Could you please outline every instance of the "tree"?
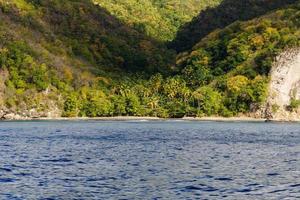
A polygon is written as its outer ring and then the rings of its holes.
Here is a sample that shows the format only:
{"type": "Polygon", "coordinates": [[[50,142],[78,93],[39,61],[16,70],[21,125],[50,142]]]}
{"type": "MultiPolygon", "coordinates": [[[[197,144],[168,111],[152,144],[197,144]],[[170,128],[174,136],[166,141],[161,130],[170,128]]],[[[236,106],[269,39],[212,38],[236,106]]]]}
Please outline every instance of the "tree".
{"type": "Polygon", "coordinates": [[[139,98],[135,94],[131,93],[127,96],[126,101],[126,113],[131,116],[138,116],[142,114],[142,106],[141,106],[139,98]]]}
{"type": "Polygon", "coordinates": [[[63,116],[68,117],[76,117],[78,115],[79,109],[79,103],[78,96],[74,93],[70,94],[69,94],[66,99],[64,103],[64,111],[63,116]]]}
{"type": "Polygon", "coordinates": [[[198,111],[198,115],[209,115],[207,116],[218,114],[222,108],[223,106],[223,98],[221,94],[220,93],[209,86],[205,86],[198,88],[193,94],[193,98],[197,101],[198,111]]]}
{"type": "Polygon", "coordinates": [[[237,76],[232,77],[228,79],[227,83],[227,87],[228,91],[232,93],[232,94],[236,94],[239,95],[243,90],[248,85],[249,81],[247,77],[241,75],[237,75],[237,76]]]}
{"type": "Polygon", "coordinates": [[[113,104],[114,110],[113,108],[114,112],[114,115],[121,116],[126,115],[126,97],[125,97],[118,95],[113,95],[111,99],[113,104]]]}

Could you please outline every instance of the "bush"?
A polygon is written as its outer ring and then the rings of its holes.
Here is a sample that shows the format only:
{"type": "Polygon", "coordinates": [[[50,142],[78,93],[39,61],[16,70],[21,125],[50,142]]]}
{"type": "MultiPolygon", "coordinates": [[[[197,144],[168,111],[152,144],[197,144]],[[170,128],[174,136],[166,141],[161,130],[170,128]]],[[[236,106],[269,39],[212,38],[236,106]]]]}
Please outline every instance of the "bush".
{"type": "Polygon", "coordinates": [[[66,117],[76,117],[78,115],[79,109],[79,103],[78,96],[74,94],[70,94],[66,99],[64,103],[64,109],[63,116],[66,117]]]}
{"type": "Polygon", "coordinates": [[[299,108],[300,104],[300,100],[293,98],[292,98],[289,107],[288,105],[288,110],[293,111],[297,110],[299,108]]]}

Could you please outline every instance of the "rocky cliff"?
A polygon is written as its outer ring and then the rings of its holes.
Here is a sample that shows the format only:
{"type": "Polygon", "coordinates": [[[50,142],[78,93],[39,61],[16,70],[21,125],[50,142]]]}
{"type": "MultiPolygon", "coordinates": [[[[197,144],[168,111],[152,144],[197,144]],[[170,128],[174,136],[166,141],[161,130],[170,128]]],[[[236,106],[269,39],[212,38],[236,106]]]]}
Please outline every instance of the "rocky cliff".
{"type": "Polygon", "coordinates": [[[269,118],[279,120],[300,120],[300,114],[299,109],[295,108],[292,111],[290,107],[292,100],[296,100],[296,101],[300,99],[300,48],[290,49],[280,54],[276,59],[273,66],[271,73],[271,78],[269,88],[269,96],[267,102],[267,108],[266,117],[269,118]]]}

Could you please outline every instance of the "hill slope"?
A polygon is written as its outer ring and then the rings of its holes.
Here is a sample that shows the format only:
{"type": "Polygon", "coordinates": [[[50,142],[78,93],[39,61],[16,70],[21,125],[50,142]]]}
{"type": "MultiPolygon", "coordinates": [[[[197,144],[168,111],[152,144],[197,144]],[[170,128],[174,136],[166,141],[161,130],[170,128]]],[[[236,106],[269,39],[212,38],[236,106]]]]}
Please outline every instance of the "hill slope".
{"type": "Polygon", "coordinates": [[[183,0],[142,0],[144,1],[136,0],[92,0],[97,3],[125,23],[130,25],[145,34],[163,41],[170,41],[175,37],[176,33],[181,25],[188,22],[202,10],[208,7],[213,7],[219,4],[222,0],[183,0]]]}
{"type": "Polygon", "coordinates": [[[223,0],[221,4],[213,8],[210,8],[202,12],[190,22],[181,27],[177,34],[176,38],[171,42],[170,46],[175,49],[179,52],[185,51],[190,49],[205,36],[214,30],[223,28],[238,20],[241,21],[249,20],[267,13],[272,10],[297,2],[297,0],[244,0],[240,1],[232,0],[223,0]]]}
{"type": "MultiPolygon", "coordinates": [[[[61,49],[71,49],[71,54],[82,58],[100,67],[113,68],[117,69],[138,70],[139,67],[143,70],[156,66],[157,68],[167,66],[163,59],[164,52],[163,45],[139,33],[133,29],[122,23],[114,17],[110,15],[107,11],[95,5],[91,2],[82,0],[74,1],[70,1],[52,0],[48,1],[30,0],[11,0],[13,1],[0,0],[2,12],[1,14],[3,24],[9,20],[14,24],[22,26],[38,33],[40,33],[40,37],[46,40],[53,46],[56,44],[50,42],[55,41],[62,44],[61,49]]],[[[33,40],[37,38],[32,37],[27,40],[33,40]]],[[[15,34],[23,34],[18,32],[15,34]]]]}
{"type": "MultiPolygon", "coordinates": [[[[224,29],[213,32],[196,44],[191,52],[185,53],[178,57],[178,66],[180,66],[187,82],[190,87],[199,88],[200,94],[204,90],[213,91],[223,97],[223,105],[226,111],[224,114],[232,114],[254,112],[259,110],[266,100],[268,92],[269,74],[276,60],[276,56],[288,49],[298,47],[300,43],[299,2],[292,6],[272,12],[264,16],[259,17],[247,22],[236,22],[232,24],[224,29]]],[[[212,110],[206,110],[205,106],[214,104],[213,102],[209,103],[209,95],[204,98],[208,98],[206,104],[202,105],[205,113],[211,112],[216,114],[220,112],[219,107],[212,110]]],[[[200,102],[204,101],[201,95],[200,102]]]]}
{"type": "MultiPolygon", "coordinates": [[[[214,31],[202,39],[190,50],[179,55],[175,64],[174,52],[159,42],[144,35],[110,15],[107,11],[90,1],[84,0],[45,0],[0,0],[0,117],[7,118],[77,116],[99,117],[104,116],[149,116],[170,117],[219,115],[229,116],[252,113],[256,116],[263,116],[262,108],[266,104],[270,72],[276,57],[287,49],[299,47],[300,30],[299,17],[299,3],[294,4],[244,22],[236,21],[223,29],[214,31]]],[[[290,107],[294,108],[299,102],[292,101],[290,107]]]]}
{"type": "Polygon", "coordinates": [[[46,1],[32,0],[0,0],[0,55],[1,77],[1,105],[13,111],[28,111],[37,112],[43,110],[53,110],[50,105],[58,110],[62,110],[64,100],[59,96],[66,95],[85,87],[97,89],[108,85],[119,78],[110,79],[112,77],[120,77],[129,72],[139,72],[148,73],[154,71],[169,72],[169,64],[173,59],[173,53],[166,49],[163,45],[125,25],[101,8],[86,0],[69,1],[53,0],[46,1]]]}

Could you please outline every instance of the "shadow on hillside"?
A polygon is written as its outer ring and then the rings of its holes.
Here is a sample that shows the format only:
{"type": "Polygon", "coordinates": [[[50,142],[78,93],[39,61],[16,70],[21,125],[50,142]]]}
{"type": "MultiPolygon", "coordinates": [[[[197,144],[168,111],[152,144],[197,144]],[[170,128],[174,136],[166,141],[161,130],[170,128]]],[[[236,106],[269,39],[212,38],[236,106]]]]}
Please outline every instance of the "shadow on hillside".
{"type": "Polygon", "coordinates": [[[110,14],[107,10],[95,4],[90,0],[67,0],[63,1],[59,0],[50,0],[46,1],[42,0],[26,0],[35,6],[39,11],[29,17],[25,18],[18,12],[16,8],[12,7],[10,12],[6,12],[5,15],[9,15],[17,23],[21,22],[30,30],[34,29],[40,32],[42,36],[49,42],[48,46],[55,47],[58,40],[61,43],[60,48],[64,48],[76,56],[96,66],[103,71],[115,71],[122,70],[130,72],[148,72],[167,71],[167,67],[173,60],[171,51],[166,48],[164,44],[137,31],[110,14]],[[33,26],[38,23],[41,26],[33,26]]]}
{"type": "Polygon", "coordinates": [[[185,51],[190,49],[204,37],[213,31],[219,28],[223,28],[237,20],[249,20],[258,16],[265,14],[270,11],[281,7],[287,5],[297,2],[299,0],[224,0],[220,5],[214,8],[209,8],[201,13],[190,22],[182,26],[178,32],[176,38],[168,45],[172,48],[175,49],[179,52],[185,51]]]}
{"type": "MultiPolygon", "coordinates": [[[[137,71],[141,72],[145,71],[148,72],[165,71],[167,67],[172,62],[170,51],[160,42],[135,30],[112,15],[105,9],[95,4],[90,0],[78,0],[76,1],[62,1],[65,3],[57,3],[62,5],[58,6],[50,1],[40,1],[47,5],[43,6],[50,12],[47,12],[49,21],[55,28],[53,29],[58,33],[63,34],[75,39],[80,47],[83,42],[89,46],[87,48],[92,54],[85,57],[92,57],[99,65],[115,67],[125,70],[133,72],[137,71]]],[[[85,49],[79,49],[79,54],[83,54],[88,51],[85,49]]]]}

